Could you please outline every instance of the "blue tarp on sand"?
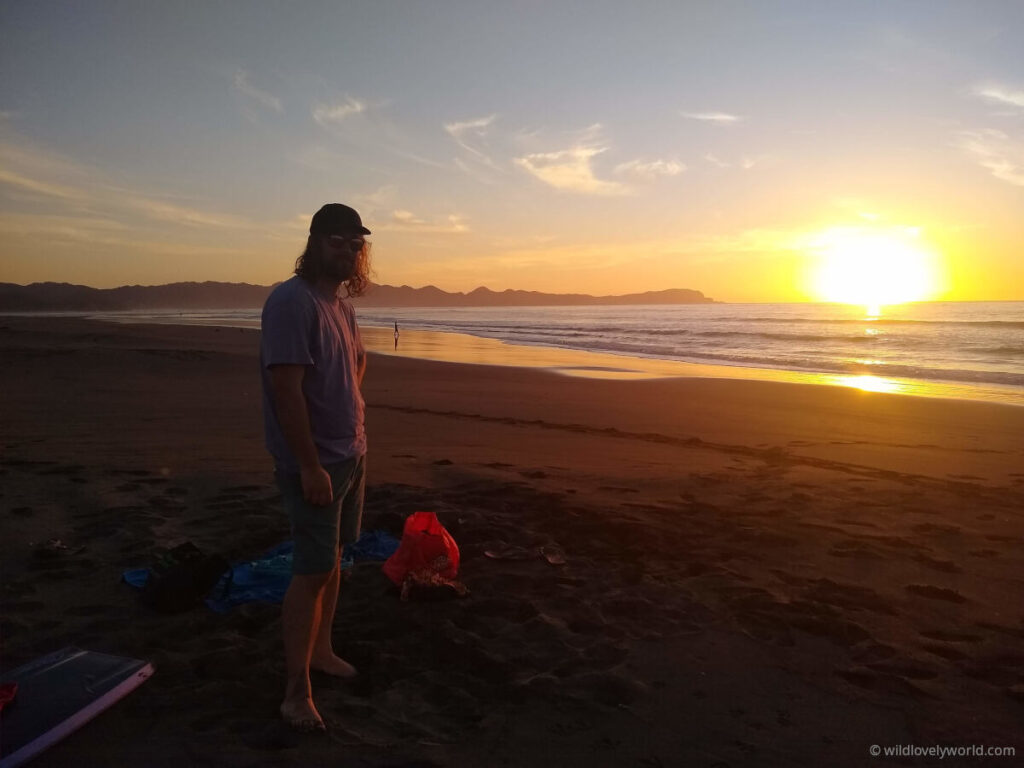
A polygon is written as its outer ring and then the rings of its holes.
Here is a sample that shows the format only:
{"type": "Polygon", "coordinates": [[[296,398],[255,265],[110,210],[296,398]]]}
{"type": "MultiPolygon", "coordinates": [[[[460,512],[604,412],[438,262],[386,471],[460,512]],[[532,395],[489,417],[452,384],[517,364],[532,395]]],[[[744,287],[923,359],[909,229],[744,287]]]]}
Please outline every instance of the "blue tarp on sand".
{"type": "MultiPolygon", "coordinates": [[[[225,586],[229,577],[227,573],[211,591],[205,602],[213,611],[224,612],[238,605],[254,602],[281,603],[290,581],[291,574],[293,542],[287,541],[269,550],[255,560],[233,564],[230,576],[230,585],[225,593],[225,586]]],[[[382,530],[364,532],[356,543],[345,546],[341,563],[342,568],[351,568],[355,562],[386,560],[398,547],[399,541],[382,530]]],[[[140,588],[145,585],[149,569],[134,569],[123,573],[123,580],[133,586],[140,588]]]]}

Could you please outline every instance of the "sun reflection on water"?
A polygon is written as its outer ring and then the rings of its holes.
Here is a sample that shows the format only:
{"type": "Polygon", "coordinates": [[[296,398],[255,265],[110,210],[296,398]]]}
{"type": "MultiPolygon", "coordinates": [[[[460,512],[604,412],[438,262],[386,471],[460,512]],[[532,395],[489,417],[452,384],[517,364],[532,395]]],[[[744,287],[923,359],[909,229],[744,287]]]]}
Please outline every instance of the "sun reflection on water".
{"type": "Polygon", "coordinates": [[[866,392],[891,393],[904,393],[909,391],[908,384],[891,379],[868,374],[860,375],[844,375],[832,377],[833,382],[840,385],[859,389],[866,392]]]}
{"type": "MultiPolygon", "coordinates": [[[[574,377],[629,380],[684,377],[749,380],[839,386],[867,393],[910,395],[961,399],[987,399],[1024,405],[1020,392],[1006,388],[981,390],[947,382],[889,378],[868,373],[844,374],[751,368],[705,364],[650,358],[641,358],[552,347],[513,345],[499,340],[454,333],[415,330],[403,331],[398,348],[394,347],[393,328],[389,327],[361,326],[361,335],[367,349],[384,355],[449,362],[545,369],[574,377]]],[[[847,361],[869,369],[881,362],[866,357],[847,361]]]]}

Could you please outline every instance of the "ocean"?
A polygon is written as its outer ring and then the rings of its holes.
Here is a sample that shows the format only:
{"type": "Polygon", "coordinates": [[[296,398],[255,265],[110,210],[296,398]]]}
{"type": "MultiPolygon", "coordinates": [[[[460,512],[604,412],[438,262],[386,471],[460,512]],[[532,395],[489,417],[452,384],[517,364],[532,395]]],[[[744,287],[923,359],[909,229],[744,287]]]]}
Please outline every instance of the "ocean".
{"type": "MultiPolygon", "coordinates": [[[[639,360],[663,360],[740,369],[757,369],[823,377],[852,377],[860,381],[883,383],[875,388],[985,399],[1024,404],[1024,302],[927,302],[885,307],[873,318],[862,307],[834,304],[733,304],[453,308],[358,308],[360,326],[432,331],[490,338],[518,346],[558,348],[616,355],[639,360]],[[889,381],[952,386],[885,388],[884,382],[889,381]]],[[[259,310],[120,313],[116,319],[259,327],[259,310]]]]}

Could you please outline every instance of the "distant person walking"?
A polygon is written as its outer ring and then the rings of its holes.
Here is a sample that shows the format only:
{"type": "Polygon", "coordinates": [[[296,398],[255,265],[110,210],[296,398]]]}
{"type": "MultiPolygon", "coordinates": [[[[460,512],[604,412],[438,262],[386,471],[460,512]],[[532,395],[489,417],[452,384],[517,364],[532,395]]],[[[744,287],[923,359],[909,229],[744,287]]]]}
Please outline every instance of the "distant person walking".
{"type": "Polygon", "coordinates": [[[282,619],[287,676],[286,691],[280,710],[286,722],[303,731],[326,729],[312,699],[310,669],[343,678],[355,676],[355,668],[335,654],[332,644],[332,628],[340,581],[340,548],[359,537],[364,495],[366,439],[364,427],[364,402],[360,389],[367,361],[353,309],[346,298],[360,295],[369,284],[369,246],[364,236],[370,234],[355,209],[333,202],[322,207],[313,217],[306,247],[296,262],[295,276],[276,287],[266,301],[262,315],[261,363],[266,444],[275,462],[275,476],[288,512],[294,544],[292,578],[283,602],[282,619]]]}
{"type": "Polygon", "coordinates": [[[395,323],[394,330],[394,346],[396,350],[398,345],[399,337],[399,329],[396,321],[395,323]]]}

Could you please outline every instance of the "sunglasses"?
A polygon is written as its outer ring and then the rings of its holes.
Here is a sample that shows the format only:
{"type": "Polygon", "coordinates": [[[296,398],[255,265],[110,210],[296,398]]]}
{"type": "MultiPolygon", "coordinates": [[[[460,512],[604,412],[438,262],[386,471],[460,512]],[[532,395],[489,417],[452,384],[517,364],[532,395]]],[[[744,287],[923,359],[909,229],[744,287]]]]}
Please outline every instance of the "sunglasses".
{"type": "Polygon", "coordinates": [[[358,252],[364,247],[366,242],[364,238],[360,237],[348,237],[340,235],[332,235],[327,237],[327,242],[329,246],[335,249],[341,249],[350,250],[354,252],[358,252]]]}

